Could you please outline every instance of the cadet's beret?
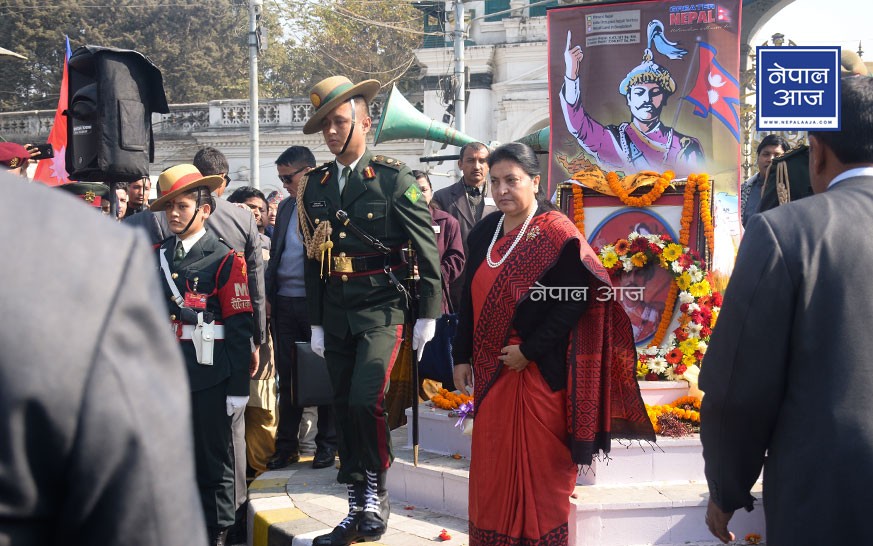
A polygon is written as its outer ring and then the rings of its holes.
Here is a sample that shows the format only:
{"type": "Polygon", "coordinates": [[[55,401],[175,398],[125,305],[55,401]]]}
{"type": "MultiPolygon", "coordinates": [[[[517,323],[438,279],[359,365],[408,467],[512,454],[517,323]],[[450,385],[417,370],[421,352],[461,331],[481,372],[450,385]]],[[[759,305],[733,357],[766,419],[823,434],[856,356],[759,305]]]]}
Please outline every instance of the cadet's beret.
{"type": "Polygon", "coordinates": [[[72,182],[56,186],[59,188],[79,197],[89,205],[98,208],[102,206],[102,198],[108,196],[109,192],[109,186],[99,182],[72,182]]]}
{"type": "Polygon", "coordinates": [[[8,142],[0,142],[0,164],[7,168],[12,169],[19,167],[30,158],[30,154],[26,148],[19,144],[8,142]]]}

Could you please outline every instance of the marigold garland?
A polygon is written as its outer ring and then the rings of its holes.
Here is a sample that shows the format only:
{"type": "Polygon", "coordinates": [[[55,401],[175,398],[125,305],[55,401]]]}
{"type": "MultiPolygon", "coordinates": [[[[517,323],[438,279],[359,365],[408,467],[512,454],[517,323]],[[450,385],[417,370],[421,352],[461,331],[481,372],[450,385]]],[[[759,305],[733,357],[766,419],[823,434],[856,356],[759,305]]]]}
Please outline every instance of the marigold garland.
{"type": "Polygon", "coordinates": [[[693,396],[681,397],[670,404],[650,406],[646,404],[646,411],[656,433],[660,433],[660,428],[658,423],[658,419],[661,415],[668,414],[672,414],[681,421],[689,423],[696,430],[700,424],[700,412],[701,400],[693,396]]]}
{"type": "Polygon", "coordinates": [[[655,181],[651,190],[642,196],[637,197],[633,197],[629,194],[634,190],[626,190],[624,186],[620,183],[617,173],[613,172],[607,172],[606,179],[610,189],[624,204],[634,207],[647,207],[651,205],[660,198],[675,176],[672,171],[667,171],[662,174],[651,171],[641,171],[640,173],[626,177],[625,184],[632,188],[638,186],[634,183],[637,179],[648,180],[654,179],[655,181]]]}
{"type": "Polygon", "coordinates": [[[436,395],[431,398],[433,405],[441,409],[448,410],[456,410],[461,404],[472,401],[473,397],[466,394],[451,392],[444,388],[441,388],[436,395]]]}
{"type": "MultiPolygon", "coordinates": [[[[685,184],[680,229],[678,250],[661,247],[657,259],[661,266],[675,274],[675,282],[671,284],[665,303],[665,309],[649,347],[657,351],[667,336],[676,304],[681,292],[685,297],[698,298],[712,293],[712,288],[697,278],[695,283],[689,274],[678,272],[670,265],[679,261],[682,268],[686,268],[691,264],[696,265],[695,277],[699,277],[700,271],[706,272],[704,266],[696,255],[688,255],[691,227],[694,217],[694,195],[700,193],[701,210],[700,214],[707,250],[711,256],[714,249],[714,229],[711,208],[711,185],[708,174],[690,174],[685,184]]],[[[616,172],[603,173],[599,168],[576,172],[572,178],[589,187],[596,188],[606,194],[604,185],[626,205],[640,208],[650,206],[661,197],[674,178],[674,173],[668,170],[662,174],[651,171],[645,171],[620,179],[616,172]],[[635,198],[630,195],[636,188],[652,183],[652,188],[644,195],[635,198]]],[[[630,271],[635,267],[644,267],[654,261],[642,251],[629,252],[628,241],[622,239],[611,245],[613,253],[599,253],[604,266],[614,272],[619,270],[630,271]]],[[[584,220],[583,187],[574,184],[572,188],[573,194],[573,220],[581,234],[585,235],[584,220]]],[[[685,329],[696,324],[684,315],[680,320],[680,328],[674,333],[681,337],[688,337],[685,329]]],[[[690,356],[675,365],[682,366],[697,364],[702,355],[692,363],[690,356]]],[[[647,370],[638,368],[641,376],[647,375],[647,370]]],[[[714,308],[711,313],[717,317],[718,308],[714,308]]],[[[641,357],[641,368],[645,366],[641,357]]]]}
{"type": "Polygon", "coordinates": [[[668,235],[650,234],[646,236],[633,231],[626,239],[621,239],[596,251],[601,262],[609,273],[613,275],[656,264],[669,272],[674,278],[654,340],[648,348],[640,350],[637,372],[638,378],[652,380],[670,380],[683,379],[691,366],[698,367],[706,351],[711,333],[721,305],[721,294],[713,291],[708,279],[704,263],[696,253],[686,246],[674,243],[668,235]],[[667,334],[677,299],[680,305],[679,327],[667,339],[667,334]]]}
{"type": "Polygon", "coordinates": [[[582,236],[585,237],[584,213],[583,192],[583,188],[575,183],[572,187],[573,197],[573,221],[582,236]]]}

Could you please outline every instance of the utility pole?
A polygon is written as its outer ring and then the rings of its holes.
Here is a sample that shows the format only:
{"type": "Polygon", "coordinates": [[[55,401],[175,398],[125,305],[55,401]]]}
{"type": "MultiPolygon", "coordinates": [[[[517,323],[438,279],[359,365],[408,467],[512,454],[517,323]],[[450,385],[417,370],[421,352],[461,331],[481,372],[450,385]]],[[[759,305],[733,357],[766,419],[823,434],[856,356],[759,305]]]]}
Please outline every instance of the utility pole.
{"type": "Polygon", "coordinates": [[[455,20],[454,43],[455,69],[455,85],[456,92],[454,100],[455,129],[462,134],[465,130],[465,72],[464,49],[464,13],[463,0],[455,0],[455,20]]]}
{"type": "Polygon", "coordinates": [[[259,117],[258,94],[258,63],[259,45],[258,26],[263,0],[249,0],[250,27],[248,37],[250,73],[250,110],[249,114],[250,130],[250,184],[260,190],[259,175],[259,117]]]}

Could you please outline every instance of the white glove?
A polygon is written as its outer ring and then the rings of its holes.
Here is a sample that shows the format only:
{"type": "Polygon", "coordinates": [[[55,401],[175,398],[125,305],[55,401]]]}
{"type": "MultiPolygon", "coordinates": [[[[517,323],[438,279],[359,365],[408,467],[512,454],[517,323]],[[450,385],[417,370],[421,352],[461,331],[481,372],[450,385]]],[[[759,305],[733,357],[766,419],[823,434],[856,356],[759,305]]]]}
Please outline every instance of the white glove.
{"type": "Polygon", "coordinates": [[[226,410],[228,416],[232,416],[235,409],[245,408],[249,399],[249,396],[226,396],[226,410]]]}
{"type": "Polygon", "coordinates": [[[436,319],[430,318],[423,318],[417,320],[414,326],[412,344],[413,350],[417,350],[417,356],[419,360],[422,358],[425,345],[435,336],[436,323],[436,319]]]}
{"type": "Polygon", "coordinates": [[[322,326],[311,326],[311,337],[310,344],[314,353],[323,358],[324,356],[325,348],[324,331],[322,326]]]}

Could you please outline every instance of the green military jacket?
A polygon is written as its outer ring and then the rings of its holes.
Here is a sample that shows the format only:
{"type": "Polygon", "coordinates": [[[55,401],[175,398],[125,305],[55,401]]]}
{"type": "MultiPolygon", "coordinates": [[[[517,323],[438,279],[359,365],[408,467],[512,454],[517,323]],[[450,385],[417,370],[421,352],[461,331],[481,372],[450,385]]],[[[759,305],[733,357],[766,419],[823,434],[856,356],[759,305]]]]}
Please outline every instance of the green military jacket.
{"type": "MultiPolygon", "coordinates": [[[[326,221],[332,222],[332,257],[374,255],[378,252],[336,219],[336,212],[341,209],[347,213],[352,223],[393,250],[403,248],[410,240],[417,254],[420,279],[418,285],[418,318],[438,318],[441,313],[441,289],[439,259],[430,213],[410,169],[398,161],[371,153],[367,149],[351,173],[341,198],[338,183],[339,174],[336,162],[327,163],[309,173],[301,203],[314,226],[326,221]]],[[[354,335],[371,328],[403,323],[406,306],[403,294],[390,284],[388,275],[380,270],[368,275],[340,274],[336,271],[322,278],[325,269],[319,259],[306,259],[305,276],[308,308],[311,324],[323,326],[325,330],[340,337],[349,331],[354,335]]],[[[394,273],[401,280],[407,275],[404,267],[394,273]]]]}

